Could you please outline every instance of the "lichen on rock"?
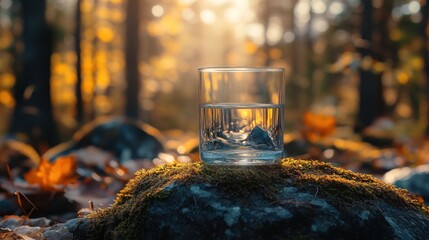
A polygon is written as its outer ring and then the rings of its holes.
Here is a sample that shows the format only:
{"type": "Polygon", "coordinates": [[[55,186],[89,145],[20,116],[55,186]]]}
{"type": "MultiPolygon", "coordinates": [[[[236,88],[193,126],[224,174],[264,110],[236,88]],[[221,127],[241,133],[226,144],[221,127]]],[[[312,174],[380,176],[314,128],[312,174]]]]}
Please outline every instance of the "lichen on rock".
{"type": "Polygon", "coordinates": [[[94,239],[135,239],[139,238],[152,239],[225,238],[229,239],[240,238],[262,239],[267,238],[345,238],[349,239],[366,238],[390,239],[395,238],[419,238],[429,234],[429,211],[418,198],[414,198],[408,191],[398,189],[369,175],[360,174],[334,167],[327,163],[289,159],[285,159],[277,165],[246,167],[222,166],[212,166],[201,163],[178,164],[162,166],[148,171],[142,169],[136,175],[118,195],[113,205],[90,214],[86,237],[94,239]]]}

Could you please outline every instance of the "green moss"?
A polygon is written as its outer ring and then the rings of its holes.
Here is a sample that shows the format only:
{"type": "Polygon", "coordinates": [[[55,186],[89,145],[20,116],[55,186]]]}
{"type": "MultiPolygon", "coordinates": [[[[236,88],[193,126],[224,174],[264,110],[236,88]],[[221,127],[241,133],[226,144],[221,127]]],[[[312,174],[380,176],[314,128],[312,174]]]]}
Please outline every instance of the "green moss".
{"type": "Polygon", "coordinates": [[[90,215],[92,222],[89,232],[93,238],[103,238],[103,232],[114,238],[132,238],[142,234],[145,228],[140,225],[144,220],[146,210],[150,202],[161,200],[168,197],[169,191],[166,187],[177,181],[185,184],[198,183],[208,183],[225,192],[228,196],[244,203],[250,193],[258,192],[260,195],[275,201],[279,191],[288,186],[299,188],[303,191],[311,191],[329,201],[339,201],[345,204],[350,204],[356,201],[367,201],[381,199],[395,207],[403,209],[412,209],[422,211],[429,215],[429,211],[421,201],[412,197],[409,192],[396,188],[369,175],[356,173],[338,168],[333,167],[332,165],[315,161],[309,161],[289,159],[285,159],[277,165],[244,167],[224,166],[211,166],[200,163],[178,164],[162,166],[148,171],[142,170],[136,173],[136,177],[129,182],[123,190],[118,194],[114,204],[108,208],[99,210],[90,215]],[[140,229],[133,233],[122,229],[140,229]],[[126,236],[122,234],[134,234],[134,236],[126,236]]]}

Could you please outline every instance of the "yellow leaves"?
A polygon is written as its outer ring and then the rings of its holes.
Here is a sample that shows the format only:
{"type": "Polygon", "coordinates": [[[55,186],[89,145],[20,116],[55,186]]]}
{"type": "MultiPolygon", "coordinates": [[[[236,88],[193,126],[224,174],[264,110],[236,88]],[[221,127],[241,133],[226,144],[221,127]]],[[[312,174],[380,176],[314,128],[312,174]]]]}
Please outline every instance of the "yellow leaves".
{"type": "Polygon", "coordinates": [[[408,83],[410,79],[410,76],[404,71],[398,71],[396,75],[398,82],[402,85],[404,85],[408,83]]]}
{"type": "Polygon", "coordinates": [[[13,42],[13,37],[12,32],[8,31],[3,31],[1,35],[0,33],[0,49],[4,49],[10,46],[13,42]]]}
{"type": "Polygon", "coordinates": [[[105,7],[97,7],[97,10],[95,12],[96,16],[101,19],[108,19],[111,13],[109,10],[109,8],[105,7]]]}
{"type": "Polygon", "coordinates": [[[80,10],[84,13],[88,13],[92,11],[94,7],[94,3],[91,1],[82,1],[80,8],[80,10]]]}
{"type": "Polygon", "coordinates": [[[105,27],[99,27],[97,31],[97,36],[100,41],[105,42],[110,42],[112,41],[114,37],[114,33],[112,29],[113,28],[105,27]]]}
{"type": "Polygon", "coordinates": [[[123,22],[125,18],[125,16],[122,11],[116,10],[117,11],[112,11],[110,15],[111,20],[114,22],[123,22]]]}
{"type": "Polygon", "coordinates": [[[116,4],[122,4],[123,2],[123,0],[110,0],[111,3],[116,4]]]}
{"type": "Polygon", "coordinates": [[[244,51],[249,54],[253,54],[257,51],[258,47],[256,44],[250,41],[247,41],[244,45],[244,51]]]}
{"type": "Polygon", "coordinates": [[[377,73],[381,73],[385,71],[386,67],[385,63],[379,61],[375,61],[373,65],[373,71],[377,73]]]}
{"type": "Polygon", "coordinates": [[[96,83],[97,87],[102,88],[100,89],[105,89],[109,86],[111,81],[110,80],[109,72],[104,70],[101,70],[96,73],[96,83]]]}
{"type": "Polygon", "coordinates": [[[55,190],[58,186],[65,185],[72,183],[76,180],[75,174],[77,165],[76,160],[74,156],[66,156],[64,157],[59,157],[55,162],[51,163],[44,159],[42,159],[37,168],[29,171],[24,177],[26,181],[32,184],[36,184],[40,186],[42,190],[55,190]]]}
{"type": "Polygon", "coordinates": [[[15,76],[11,73],[5,73],[1,75],[0,76],[0,87],[7,88],[12,88],[14,86],[15,82],[15,76]]]}
{"type": "Polygon", "coordinates": [[[395,28],[391,30],[389,36],[392,41],[398,41],[402,39],[403,38],[403,34],[401,30],[397,28],[395,28]]]}
{"type": "Polygon", "coordinates": [[[15,76],[11,73],[4,73],[0,75],[0,107],[4,106],[10,109],[14,107],[15,105],[15,100],[13,96],[11,91],[16,81],[15,76]]]}
{"type": "Polygon", "coordinates": [[[182,48],[181,44],[176,41],[177,40],[170,39],[166,39],[160,42],[162,43],[162,44],[165,49],[166,52],[172,55],[178,54],[182,48]]]}
{"type": "Polygon", "coordinates": [[[402,102],[398,104],[395,110],[395,113],[399,116],[403,118],[410,118],[413,112],[413,111],[409,104],[402,102]]]}
{"type": "Polygon", "coordinates": [[[104,95],[97,95],[94,100],[94,102],[96,109],[99,113],[107,113],[111,111],[113,107],[112,104],[111,100],[106,96],[104,95]]]}
{"type": "Polygon", "coordinates": [[[178,17],[174,16],[167,15],[161,19],[161,24],[165,30],[167,34],[174,35],[176,35],[182,31],[182,24],[178,17]]]}
{"type": "Polygon", "coordinates": [[[148,22],[147,27],[147,31],[149,34],[150,35],[154,37],[160,36],[162,33],[161,27],[159,26],[158,22],[153,21],[149,21],[151,22],[148,22]]]}
{"type": "Polygon", "coordinates": [[[178,34],[182,31],[183,26],[180,17],[180,15],[176,16],[168,16],[170,15],[162,17],[159,21],[150,21],[147,25],[147,30],[149,34],[150,35],[154,37],[160,36],[164,34],[168,34],[169,35],[174,36],[178,34]]]}
{"type": "Polygon", "coordinates": [[[374,59],[370,56],[365,56],[361,61],[361,65],[362,69],[367,71],[371,70],[372,67],[374,63],[374,59]]]}
{"type": "Polygon", "coordinates": [[[13,97],[9,91],[0,91],[0,105],[3,105],[9,108],[13,108],[15,104],[15,101],[13,97]]]}
{"type": "Polygon", "coordinates": [[[423,69],[424,64],[423,60],[420,56],[416,56],[412,58],[411,57],[410,63],[409,61],[410,67],[414,70],[419,71],[423,69]]]}
{"type": "Polygon", "coordinates": [[[76,79],[76,76],[74,68],[67,62],[62,62],[64,63],[57,63],[53,64],[52,69],[52,73],[56,75],[61,76],[61,82],[58,84],[65,84],[63,83],[69,84],[71,85],[75,83],[76,79]]]}
{"type": "Polygon", "coordinates": [[[283,54],[282,55],[282,51],[278,48],[272,48],[271,50],[270,48],[269,55],[271,58],[276,60],[281,58],[283,54]]]}
{"type": "Polygon", "coordinates": [[[177,69],[177,61],[174,57],[167,55],[163,55],[158,57],[153,57],[150,61],[152,67],[153,65],[153,73],[152,71],[153,76],[159,79],[162,79],[173,70],[177,69]]]}

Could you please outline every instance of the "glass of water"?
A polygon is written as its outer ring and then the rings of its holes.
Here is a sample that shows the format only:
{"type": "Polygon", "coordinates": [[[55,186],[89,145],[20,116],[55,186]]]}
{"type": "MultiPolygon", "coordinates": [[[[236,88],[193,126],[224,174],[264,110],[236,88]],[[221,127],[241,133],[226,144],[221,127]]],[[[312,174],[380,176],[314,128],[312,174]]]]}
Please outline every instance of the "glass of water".
{"type": "Polygon", "coordinates": [[[212,67],[199,68],[200,80],[199,98],[200,104],[199,125],[200,143],[200,159],[209,164],[234,165],[256,165],[277,163],[283,156],[284,108],[284,96],[285,88],[284,69],[268,67],[254,68],[212,67]]]}

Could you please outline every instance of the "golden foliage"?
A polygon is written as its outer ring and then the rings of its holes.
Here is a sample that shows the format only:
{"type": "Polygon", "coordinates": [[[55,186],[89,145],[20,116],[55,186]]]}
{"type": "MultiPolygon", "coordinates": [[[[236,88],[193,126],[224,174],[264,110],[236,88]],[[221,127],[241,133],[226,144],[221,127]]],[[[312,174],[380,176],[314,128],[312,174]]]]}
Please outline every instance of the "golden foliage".
{"type": "Polygon", "coordinates": [[[250,41],[247,41],[244,45],[244,51],[249,54],[253,54],[258,50],[258,46],[254,43],[250,41]]]}
{"type": "Polygon", "coordinates": [[[115,35],[113,29],[108,27],[100,27],[97,31],[97,36],[100,41],[105,42],[111,42],[113,39],[115,35]]]}
{"type": "Polygon", "coordinates": [[[0,76],[0,86],[4,88],[12,88],[15,84],[15,80],[16,82],[15,76],[11,73],[5,73],[1,75],[0,76]]]}
{"type": "Polygon", "coordinates": [[[76,162],[76,158],[73,156],[65,156],[63,157],[59,157],[55,162],[51,163],[44,159],[42,159],[37,168],[29,171],[24,177],[26,181],[32,184],[36,184],[40,186],[42,190],[53,190],[57,189],[57,186],[70,184],[76,180],[76,176],[75,175],[77,163],[76,162]]]}
{"type": "Polygon", "coordinates": [[[9,91],[0,91],[0,105],[3,105],[9,108],[13,108],[15,104],[15,101],[12,95],[9,91]]]}

